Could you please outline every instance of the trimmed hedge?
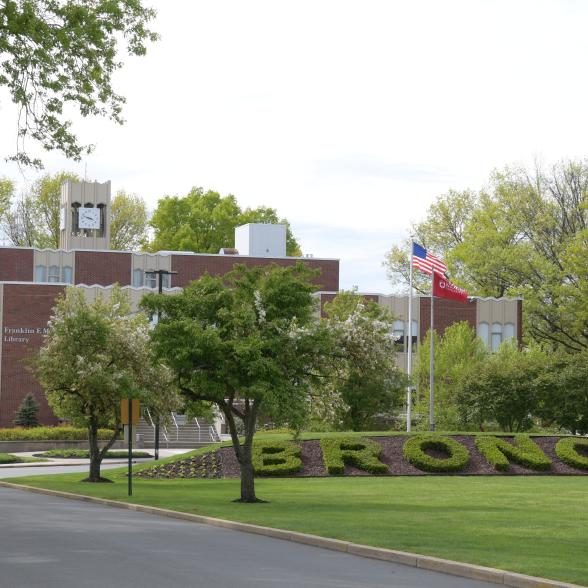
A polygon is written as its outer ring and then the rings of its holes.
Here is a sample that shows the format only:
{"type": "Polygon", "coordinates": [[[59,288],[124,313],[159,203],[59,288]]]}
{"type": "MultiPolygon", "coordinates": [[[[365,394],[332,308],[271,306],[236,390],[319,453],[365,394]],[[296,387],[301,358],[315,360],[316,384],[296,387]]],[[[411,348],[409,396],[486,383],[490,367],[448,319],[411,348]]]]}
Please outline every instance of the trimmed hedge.
{"type": "Polygon", "coordinates": [[[256,475],[267,476],[279,476],[293,474],[298,472],[302,469],[301,453],[301,449],[299,445],[291,441],[283,440],[285,441],[255,441],[253,445],[252,452],[253,467],[256,475]]]}
{"type": "Polygon", "coordinates": [[[0,464],[21,463],[24,461],[20,458],[14,455],[4,453],[0,453],[0,464]]]}
{"type": "Polygon", "coordinates": [[[555,447],[555,452],[559,459],[560,459],[568,465],[577,469],[588,470],[588,457],[579,453],[578,449],[582,448],[588,451],[588,438],[567,437],[559,440],[555,447]]]}
{"type": "Polygon", "coordinates": [[[510,467],[510,460],[520,465],[536,471],[550,470],[552,462],[543,452],[531,439],[528,435],[516,435],[514,445],[502,439],[492,436],[480,436],[476,437],[475,442],[476,447],[489,463],[498,471],[507,471],[510,467]]]}
{"type": "MultiPolygon", "coordinates": [[[[34,455],[38,457],[62,458],[69,459],[89,459],[89,450],[81,449],[53,449],[34,455]]],[[[104,457],[108,459],[117,458],[128,458],[128,451],[108,451],[104,457]]],[[[132,456],[134,458],[145,458],[154,457],[150,454],[143,451],[133,451],[132,456]]]]}
{"type": "MultiPolygon", "coordinates": [[[[36,441],[57,440],[61,441],[66,440],[87,440],[88,436],[87,429],[83,428],[67,427],[62,427],[7,428],[0,429],[0,441],[36,441]]],[[[98,434],[98,439],[105,440],[112,438],[113,431],[108,429],[99,429],[98,434]]]]}
{"type": "Polygon", "coordinates": [[[466,468],[470,460],[470,455],[468,449],[463,445],[455,440],[445,437],[440,437],[427,435],[413,437],[407,440],[403,446],[403,455],[407,461],[422,471],[435,472],[456,472],[461,471],[466,468]],[[448,458],[438,458],[429,455],[424,451],[428,449],[436,450],[447,454],[448,458]]]}
{"type": "Polygon", "coordinates": [[[320,444],[322,451],[324,464],[329,474],[336,475],[344,474],[344,468],[345,464],[354,466],[360,469],[373,474],[382,474],[389,473],[388,467],[379,460],[383,450],[380,444],[370,439],[359,437],[334,437],[320,439],[320,444]]]}

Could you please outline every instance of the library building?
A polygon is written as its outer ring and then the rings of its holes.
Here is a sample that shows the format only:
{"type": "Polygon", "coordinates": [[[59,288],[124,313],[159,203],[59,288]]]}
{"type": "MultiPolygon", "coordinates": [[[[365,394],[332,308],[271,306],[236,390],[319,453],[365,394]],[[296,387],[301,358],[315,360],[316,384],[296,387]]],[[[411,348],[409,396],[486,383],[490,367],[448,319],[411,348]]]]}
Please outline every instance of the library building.
{"type": "MultiPolygon", "coordinates": [[[[60,209],[60,248],[56,250],[18,247],[0,247],[0,410],[0,427],[12,427],[16,411],[26,395],[32,391],[40,405],[39,420],[44,425],[58,424],[48,404],[41,388],[27,367],[26,360],[41,347],[56,298],[68,287],[81,288],[89,299],[107,295],[115,283],[126,289],[135,309],[144,294],[158,288],[158,271],[164,293],[171,294],[204,274],[221,275],[231,270],[237,262],[249,266],[272,264],[290,265],[300,261],[320,271],[316,282],[321,305],[333,299],[339,289],[339,260],[314,257],[286,257],[286,225],[248,224],[235,229],[235,248],[221,250],[218,254],[168,251],[153,253],[109,250],[111,183],[65,181],[62,186],[60,209]]],[[[435,300],[435,329],[441,333],[454,322],[467,320],[493,350],[506,338],[521,338],[522,301],[517,299],[472,299],[466,304],[441,298],[435,300]]],[[[365,294],[366,298],[389,308],[396,318],[392,329],[399,346],[398,361],[405,368],[407,344],[421,341],[428,329],[429,296],[413,297],[412,325],[408,325],[408,296],[365,294]]]]}

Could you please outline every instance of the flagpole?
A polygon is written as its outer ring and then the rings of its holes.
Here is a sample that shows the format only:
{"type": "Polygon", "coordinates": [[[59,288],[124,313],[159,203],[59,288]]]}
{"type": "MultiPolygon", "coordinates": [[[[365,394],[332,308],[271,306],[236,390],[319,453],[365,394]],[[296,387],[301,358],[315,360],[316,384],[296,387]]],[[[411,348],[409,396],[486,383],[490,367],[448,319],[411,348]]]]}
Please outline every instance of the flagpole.
{"type": "Polygon", "coordinates": [[[430,379],[429,416],[429,431],[435,431],[434,412],[434,294],[433,296],[435,269],[431,267],[431,288],[430,323],[430,379]]]}
{"type": "Polygon", "coordinates": [[[411,238],[411,243],[409,279],[408,321],[408,345],[407,368],[408,377],[407,396],[406,427],[406,432],[411,432],[411,414],[412,370],[412,308],[413,286],[413,257],[414,245],[411,238]]]}

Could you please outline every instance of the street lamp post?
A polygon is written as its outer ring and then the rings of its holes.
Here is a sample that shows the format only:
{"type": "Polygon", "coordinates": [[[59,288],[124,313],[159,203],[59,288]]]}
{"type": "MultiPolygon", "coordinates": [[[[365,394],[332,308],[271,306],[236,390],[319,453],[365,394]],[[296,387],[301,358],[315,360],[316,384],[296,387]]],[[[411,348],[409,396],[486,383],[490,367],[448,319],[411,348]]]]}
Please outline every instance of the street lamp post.
{"type": "MultiPolygon", "coordinates": [[[[163,290],[163,286],[162,281],[163,275],[173,275],[179,272],[160,269],[158,270],[149,270],[144,273],[147,275],[158,275],[158,293],[162,294],[163,290]]],[[[155,427],[154,450],[155,460],[159,460],[159,452],[160,430],[159,416],[156,414],[155,427]]],[[[157,315],[159,323],[161,316],[159,309],[157,315]]]]}

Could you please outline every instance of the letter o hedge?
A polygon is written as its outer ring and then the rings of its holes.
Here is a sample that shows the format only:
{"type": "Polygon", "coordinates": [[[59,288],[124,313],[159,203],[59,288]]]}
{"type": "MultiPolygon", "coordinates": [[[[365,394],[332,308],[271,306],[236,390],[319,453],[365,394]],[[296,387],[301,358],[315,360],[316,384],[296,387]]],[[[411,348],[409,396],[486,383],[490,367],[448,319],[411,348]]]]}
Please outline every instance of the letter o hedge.
{"type": "Polygon", "coordinates": [[[433,472],[456,472],[461,471],[466,468],[469,463],[470,457],[468,449],[460,443],[452,439],[445,437],[423,436],[416,436],[406,441],[403,447],[403,455],[407,461],[422,471],[433,472]],[[442,459],[430,456],[424,450],[431,449],[441,451],[449,455],[447,459],[442,459]]]}
{"type": "Polygon", "coordinates": [[[566,437],[559,440],[555,447],[555,452],[558,458],[560,459],[568,465],[577,469],[588,470],[588,458],[577,451],[581,448],[588,450],[588,439],[584,438],[566,437]]]}

